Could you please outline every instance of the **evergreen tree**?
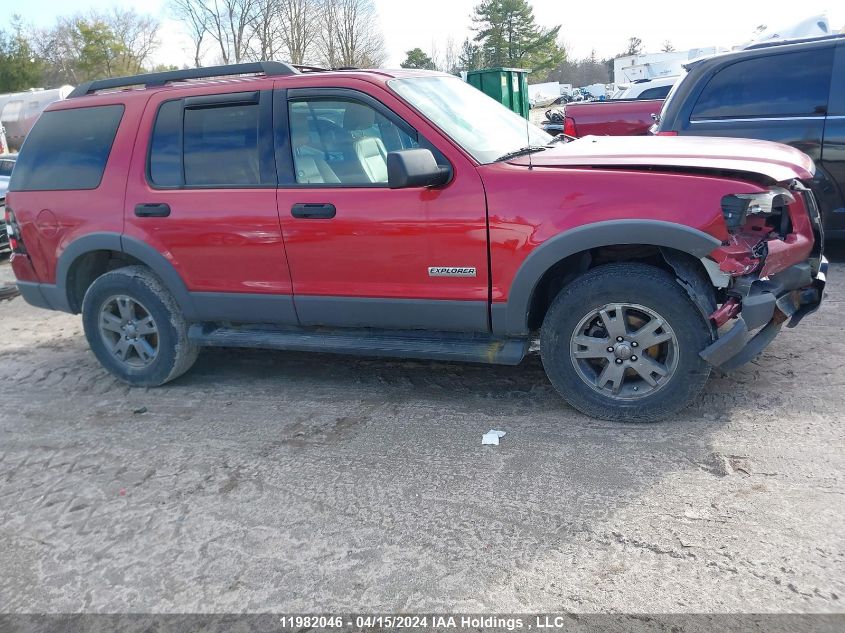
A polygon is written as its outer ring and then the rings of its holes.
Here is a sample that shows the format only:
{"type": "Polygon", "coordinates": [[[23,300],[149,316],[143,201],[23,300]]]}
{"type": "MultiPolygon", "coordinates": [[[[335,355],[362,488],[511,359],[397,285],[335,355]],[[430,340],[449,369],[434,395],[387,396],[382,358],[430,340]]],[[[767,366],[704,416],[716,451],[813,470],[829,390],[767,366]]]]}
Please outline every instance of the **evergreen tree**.
{"type": "Polygon", "coordinates": [[[628,42],[627,49],[619,56],[629,56],[642,54],[643,50],[643,44],[641,39],[637,37],[631,37],[628,42]]]}
{"type": "Polygon", "coordinates": [[[433,60],[421,49],[417,47],[411,50],[407,51],[405,60],[400,65],[402,68],[415,69],[436,70],[436,66],[433,60]]]}
{"type": "Polygon", "coordinates": [[[483,65],[483,61],[481,48],[468,38],[462,44],[459,54],[457,69],[459,71],[468,71],[480,69],[483,65]]]}
{"type": "Polygon", "coordinates": [[[565,50],[556,43],[561,25],[547,29],[541,28],[536,24],[532,9],[527,0],[485,0],[475,8],[473,18],[476,32],[475,41],[480,45],[486,67],[524,67],[540,74],[560,64],[565,58],[565,50]]]}
{"type": "Polygon", "coordinates": [[[21,91],[41,86],[43,72],[44,70],[43,63],[36,55],[23,33],[19,17],[14,16],[12,20],[12,30],[11,34],[0,29],[0,93],[21,91]]]}

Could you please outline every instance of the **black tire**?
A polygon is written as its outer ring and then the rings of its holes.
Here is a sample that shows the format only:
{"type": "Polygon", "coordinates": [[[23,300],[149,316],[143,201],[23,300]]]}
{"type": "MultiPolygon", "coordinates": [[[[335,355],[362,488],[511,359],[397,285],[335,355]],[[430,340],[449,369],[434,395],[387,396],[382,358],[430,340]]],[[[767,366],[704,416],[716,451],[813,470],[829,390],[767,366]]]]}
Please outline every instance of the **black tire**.
{"type": "MultiPolygon", "coordinates": [[[[162,385],[182,375],[194,364],[200,348],[189,341],[187,335],[187,324],[176,301],[157,276],[144,266],[129,266],[108,272],[96,279],[86,292],[82,306],[83,325],[86,337],[93,352],[103,366],[114,375],[133,386],[149,387],[162,385]],[[105,324],[106,318],[120,320],[123,315],[122,307],[132,306],[132,313],[139,318],[132,342],[112,327],[124,328],[119,323],[105,324]],[[116,348],[121,346],[129,347],[122,361],[116,348]],[[144,338],[145,344],[143,353],[137,336],[144,338]],[[113,305],[118,308],[114,314],[108,308],[113,305]],[[146,329],[139,335],[142,320],[146,329]],[[156,353],[147,356],[149,348],[156,353]]],[[[127,320],[136,327],[134,318],[127,320]]]]}
{"type": "Polygon", "coordinates": [[[672,275],[659,268],[639,263],[613,263],[592,269],[563,288],[547,312],[541,330],[541,356],[546,373],[556,390],[575,408],[592,417],[617,421],[646,422],[664,419],[690,404],[703,388],[710,374],[710,366],[698,355],[712,340],[711,330],[703,315],[672,275]],[[667,338],[665,342],[644,348],[635,343],[636,334],[648,328],[631,326],[631,319],[657,327],[656,334],[640,336],[644,345],[657,338],[667,338]],[[618,332],[620,313],[629,333],[620,341],[611,335],[611,330],[618,332]],[[600,385],[606,373],[615,375],[620,379],[600,385]],[[652,366],[667,371],[665,375],[650,372],[652,366]],[[576,354],[590,357],[576,359],[576,354]],[[595,356],[605,353],[606,359],[595,356]]]}

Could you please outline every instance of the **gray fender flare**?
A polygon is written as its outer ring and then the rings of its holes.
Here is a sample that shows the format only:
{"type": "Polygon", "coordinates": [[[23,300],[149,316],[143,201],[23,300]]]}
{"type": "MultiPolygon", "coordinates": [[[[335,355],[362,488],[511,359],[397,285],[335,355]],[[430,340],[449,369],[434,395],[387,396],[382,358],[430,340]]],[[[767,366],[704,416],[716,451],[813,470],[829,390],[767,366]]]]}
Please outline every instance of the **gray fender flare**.
{"type": "Polygon", "coordinates": [[[122,251],[145,264],[161,279],[167,289],[172,293],[184,316],[189,321],[194,319],[196,315],[195,307],[190,293],[182,278],[171,263],[157,250],[145,243],[137,239],[123,235],[121,237],[122,251]]]}
{"type": "Polygon", "coordinates": [[[604,246],[631,244],[640,244],[671,248],[688,253],[696,258],[705,257],[721,244],[720,240],[708,234],[685,225],[664,221],[627,219],[605,221],[581,226],[553,237],[542,244],[530,253],[518,270],[511,285],[506,303],[495,303],[490,307],[493,333],[514,336],[524,336],[528,334],[528,312],[533,295],[539,281],[550,268],[565,258],[582,251],[604,246]]]}
{"type": "Polygon", "coordinates": [[[68,284],[71,267],[78,258],[93,251],[107,250],[124,253],[133,257],[149,267],[163,282],[173,295],[188,320],[193,316],[194,308],[190,294],[184,282],[172,264],[160,253],[150,246],[136,239],[115,233],[94,233],[79,238],[68,245],[58,259],[56,270],[56,282],[59,298],[64,301],[65,305],[57,308],[70,312],[70,298],[68,294],[68,284]]]}

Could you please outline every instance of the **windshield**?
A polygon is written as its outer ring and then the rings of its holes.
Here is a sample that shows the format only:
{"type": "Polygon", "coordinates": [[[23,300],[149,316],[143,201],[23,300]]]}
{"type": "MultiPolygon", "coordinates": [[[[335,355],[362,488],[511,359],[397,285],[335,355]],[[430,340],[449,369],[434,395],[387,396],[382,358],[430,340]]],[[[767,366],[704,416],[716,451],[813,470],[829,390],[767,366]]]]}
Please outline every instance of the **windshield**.
{"type": "Polygon", "coordinates": [[[392,89],[456,142],[480,163],[491,163],[511,153],[527,147],[543,147],[552,141],[551,136],[485,94],[456,77],[444,76],[426,76],[391,80],[388,84],[392,89]]]}

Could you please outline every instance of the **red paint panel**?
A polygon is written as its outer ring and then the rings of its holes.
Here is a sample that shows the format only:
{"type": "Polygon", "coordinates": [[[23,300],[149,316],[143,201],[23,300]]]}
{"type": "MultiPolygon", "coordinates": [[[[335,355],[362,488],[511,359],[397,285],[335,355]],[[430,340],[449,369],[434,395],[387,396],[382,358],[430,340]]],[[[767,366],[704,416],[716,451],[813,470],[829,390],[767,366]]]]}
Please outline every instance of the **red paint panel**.
{"type": "MultiPolygon", "coordinates": [[[[84,106],[123,104],[125,109],[100,185],[96,190],[9,192],[6,202],[14,211],[21,230],[21,234],[35,272],[42,283],[55,283],[56,266],[58,259],[68,245],[80,237],[97,232],[121,233],[123,229],[123,200],[138,123],[145,101],[138,99],[123,100],[116,95],[103,95],[84,100],[84,106]]],[[[83,105],[73,99],[70,105],[83,105]]]]}
{"type": "Polygon", "coordinates": [[[467,171],[456,178],[453,185],[440,190],[368,188],[330,188],[278,189],[278,203],[296,295],[325,295],[394,298],[488,300],[488,286],[485,209],[483,192],[477,174],[467,171]],[[332,219],[305,219],[291,217],[290,208],[296,203],[327,203],[335,205],[338,214],[332,219]],[[476,277],[428,277],[429,266],[476,267],[476,277]]]}
{"type": "Polygon", "coordinates": [[[453,180],[445,187],[434,189],[415,188],[392,190],[385,187],[292,187],[278,189],[278,207],[296,295],[354,296],[362,297],[485,301],[489,298],[487,248],[486,205],[483,185],[473,162],[437,129],[369,75],[366,81],[356,75],[325,77],[316,73],[278,82],[276,87],[301,88],[330,86],[359,90],[378,100],[405,121],[440,151],[453,167],[453,180]],[[332,219],[305,219],[291,217],[291,207],[298,203],[327,203],[336,206],[336,217],[332,219]],[[476,267],[476,277],[429,277],[427,268],[432,267],[476,267]]]}
{"type": "Polygon", "coordinates": [[[740,180],[707,176],[613,170],[524,167],[504,163],[483,166],[479,170],[486,187],[489,209],[492,276],[492,301],[506,302],[515,273],[527,256],[545,241],[561,233],[586,224],[617,219],[639,219],[672,222],[700,230],[722,240],[728,237],[720,208],[721,198],[730,193],[763,191],[759,185],[740,180]]]}
{"type": "Polygon", "coordinates": [[[219,85],[207,86],[200,92],[195,89],[172,89],[159,92],[150,101],[141,120],[139,138],[134,151],[132,173],[128,181],[125,208],[125,234],[144,242],[163,255],[175,268],[191,291],[273,294],[290,294],[292,289],[276,207],[275,189],[267,188],[162,190],[153,188],[147,183],[145,174],[148,142],[158,106],[164,100],[200,94],[213,94],[269,87],[266,82],[253,81],[233,86],[223,82],[219,85]],[[171,206],[171,216],[162,218],[138,218],[133,210],[138,203],[165,203],[171,206]]]}
{"type": "Polygon", "coordinates": [[[573,103],[565,105],[565,115],[573,121],[573,127],[577,129],[577,136],[598,135],[646,135],[654,122],[651,114],[658,114],[662,108],[663,100],[613,100],[582,103],[573,103]]]}

